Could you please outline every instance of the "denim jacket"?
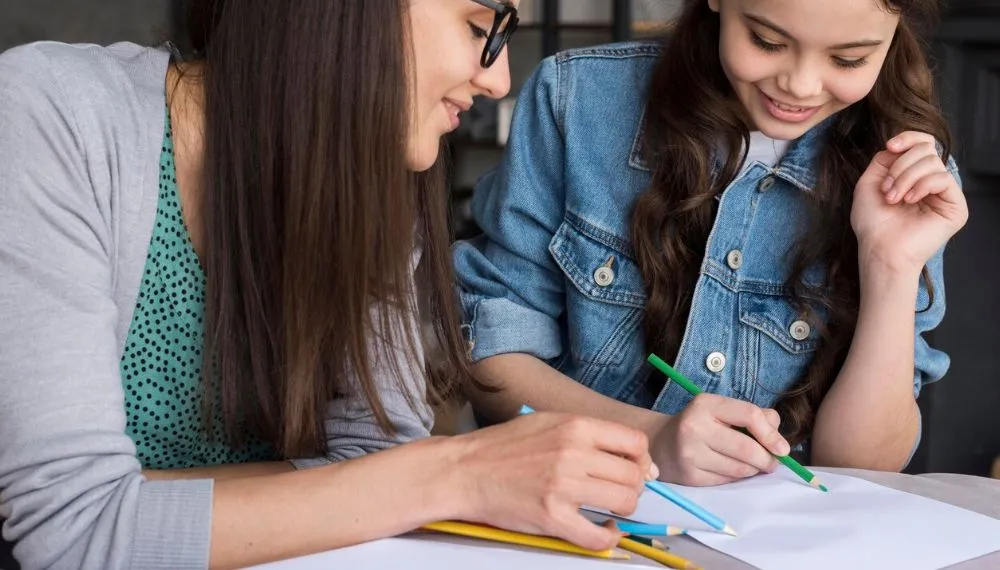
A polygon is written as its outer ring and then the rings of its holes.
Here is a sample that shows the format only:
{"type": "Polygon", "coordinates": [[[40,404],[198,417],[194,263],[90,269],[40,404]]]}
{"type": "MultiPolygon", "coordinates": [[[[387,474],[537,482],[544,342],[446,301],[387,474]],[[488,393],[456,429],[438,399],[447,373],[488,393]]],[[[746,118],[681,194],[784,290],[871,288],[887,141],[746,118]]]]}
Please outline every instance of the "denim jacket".
{"type": "MultiPolygon", "coordinates": [[[[478,182],[473,200],[474,218],[485,234],[457,244],[453,252],[473,361],[512,351],[535,355],[582,384],[617,400],[674,415],[691,400],[679,385],[650,381],[641,326],[646,295],[639,269],[633,259],[628,238],[632,206],[650,183],[650,172],[642,157],[640,136],[648,80],[662,49],[650,43],[628,43],[569,51],[543,61],[520,93],[503,162],[478,182]]],[[[786,289],[789,249],[805,230],[805,196],[816,184],[814,165],[823,127],[819,125],[791,144],[775,167],[751,163],[723,192],[693,295],[690,314],[675,366],[703,390],[769,407],[802,376],[816,351],[819,323],[806,321],[789,301],[786,289]]],[[[940,379],[949,367],[949,356],[930,347],[921,335],[939,325],[945,310],[941,251],[927,265],[935,293],[932,305],[922,279],[916,304],[914,396],[924,383],[940,379]]],[[[810,278],[822,279],[822,268],[810,278]]]]}

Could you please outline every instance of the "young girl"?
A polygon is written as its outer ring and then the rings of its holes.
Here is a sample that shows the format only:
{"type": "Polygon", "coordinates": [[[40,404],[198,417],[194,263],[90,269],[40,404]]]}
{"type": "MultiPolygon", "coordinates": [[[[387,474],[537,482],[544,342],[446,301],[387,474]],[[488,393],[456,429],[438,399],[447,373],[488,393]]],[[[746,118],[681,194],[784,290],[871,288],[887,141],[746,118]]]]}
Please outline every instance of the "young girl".
{"type": "Polygon", "coordinates": [[[538,409],[584,413],[633,425],[648,434],[663,478],[696,486],[723,483],[776,468],[774,456],[795,448],[817,465],[899,470],[919,441],[920,418],[915,399],[923,384],[943,377],[949,359],[922,339],[943,317],[942,247],[967,220],[967,209],[951,159],[946,125],[934,102],[932,79],[916,33],[918,18],[931,11],[933,0],[690,0],[665,46],[637,43],[570,51],[543,62],[521,94],[504,163],[479,183],[472,210],[485,235],[457,246],[454,252],[476,375],[490,389],[471,393],[476,410],[488,419],[505,420],[524,401],[538,409]],[[669,361],[708,393],[694,399],[643,364],[650,351],[669,361]],[[747,427],[760,444],[730,426],[747,427]]]}
{"type": "Polygon", "coordinates": [[[627,426],[554,414],[538,414],[493,431],[452,438],[427,438],[432,419],[425,394],[448,395],[443,375],[424,380],[412,270],[423,252],[416,282],[428,286],[435,329],[456,374],[461,372],[463,352],[447,254],[445,189],[434,171],[440,140],[477,95],[500,97],[510,89],[504,44],[516,25],[516,4],[481,0],[388,0],[375,2],[207,0],[195,3],[191,34],[198,57],[181,62],[164,49],[33,44],[0,56],[0,517],[22,568],[172,568],[239,567],[402,533],[434,520],[463,519],[567,538],[589,548],[607,548],[620,536],[579,516],[581,503],[626,513],[633,510],[645,476],[655,476],[644,434],[627,426]]]}

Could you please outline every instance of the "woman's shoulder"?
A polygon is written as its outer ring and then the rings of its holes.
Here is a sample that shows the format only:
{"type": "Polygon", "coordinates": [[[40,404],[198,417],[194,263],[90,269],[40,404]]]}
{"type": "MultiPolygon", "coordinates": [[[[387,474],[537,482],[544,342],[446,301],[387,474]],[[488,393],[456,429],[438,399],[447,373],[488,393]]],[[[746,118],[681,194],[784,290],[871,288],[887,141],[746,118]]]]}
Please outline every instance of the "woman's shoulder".
{"type": "Polygon", "coordinates": [[[75,127],[80,129],[97,128],[104,122],[135,122],[154,107],[162,110],[165,75],[170,52],[164,47],[153,48],[126,43],[103,46],[91,44],[70,44],[55,42],[35,42],[10,49],[0,55],[0,104],[31,116],[54,110],[75,118],[75,127]]]}
{"type": "Polygon", "coordinates": [[[87,219],[91,227],[108,228],[125,213],[142,216],[156,206],[156,178],[165,117],[165,80],[170,51],[127,44],[106,46],[41,42],[20,46],[0,54],[0,171],[0,208],[27,218],[34,214],[49,221],[62,208],[72,208],[74,216],[87,219]]]}

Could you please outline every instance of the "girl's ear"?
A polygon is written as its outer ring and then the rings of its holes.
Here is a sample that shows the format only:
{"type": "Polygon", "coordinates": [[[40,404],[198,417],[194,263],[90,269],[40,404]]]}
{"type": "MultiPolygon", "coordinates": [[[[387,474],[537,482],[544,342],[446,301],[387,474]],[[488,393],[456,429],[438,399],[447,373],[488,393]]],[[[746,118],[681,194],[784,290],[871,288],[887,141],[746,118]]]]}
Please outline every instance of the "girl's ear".
{"type": "Polygon", "coordinates": [[[709,5],[710,9],[715,12],[719,12],[719,8],[720,0],[707,0],[709,5]]]}

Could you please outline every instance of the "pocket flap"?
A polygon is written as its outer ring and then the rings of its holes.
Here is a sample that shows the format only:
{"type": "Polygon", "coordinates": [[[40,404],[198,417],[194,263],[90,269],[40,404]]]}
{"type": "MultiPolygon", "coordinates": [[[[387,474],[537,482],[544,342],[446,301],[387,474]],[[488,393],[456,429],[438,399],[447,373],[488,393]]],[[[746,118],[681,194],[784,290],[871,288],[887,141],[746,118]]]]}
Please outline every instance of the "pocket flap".
{"type": "MultiPolygon", "coordinates": [[[[640,271],[631,258],[618,247],[612,246],[605,230],[587,225],[585,221],[568,219],[562,223],[549,244],[549,252],[567,277],[581,293],[592,300],[637,308],[644,308],[646,297],[640,271]]],[[[624,242],[620,237],[616,241],[624,242]]]]}
{"type": "Polygon", "coordinates": [[[760,331],[771,338],[790,353],[797,354],[815,351],[819,340],[819,333],[814,319],[806,319],[792,304],[786,297],[750,293],[739,293],[739,306],[741,322],[760,331]]]}

